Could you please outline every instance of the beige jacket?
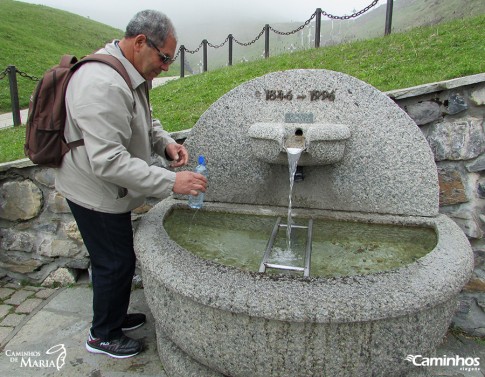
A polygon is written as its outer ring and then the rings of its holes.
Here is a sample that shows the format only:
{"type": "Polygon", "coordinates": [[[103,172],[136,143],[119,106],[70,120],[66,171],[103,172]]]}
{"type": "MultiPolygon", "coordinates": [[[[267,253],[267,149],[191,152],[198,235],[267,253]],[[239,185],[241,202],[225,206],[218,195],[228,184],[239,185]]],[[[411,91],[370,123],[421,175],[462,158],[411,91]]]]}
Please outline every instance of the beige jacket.
{"type": "Polygon", "coordinates": [[[83,139],[85,145],[73,149],[65,155],[62,165],[57,171],[56,188],[63,196],[81,206],[103,212],[114,213],[122,213],[127,212],[141,205],[147,196],[162,198],[170,196],[175,180],[175,173],[159,166],[150,166],[151,150],[164,157],[166,144],[176,142],[160,127],[153,126],[145,89],[148,83],[123,56],[115,40],[99,52],[112,54],[119,59],[127,70],[134,89],[133,93],[123,79],[114,69],[102,63],[94,62],[86,63],[75,72],[69,84],[66,95],[67,117],[65,135],[68,142],[83,139]]]}

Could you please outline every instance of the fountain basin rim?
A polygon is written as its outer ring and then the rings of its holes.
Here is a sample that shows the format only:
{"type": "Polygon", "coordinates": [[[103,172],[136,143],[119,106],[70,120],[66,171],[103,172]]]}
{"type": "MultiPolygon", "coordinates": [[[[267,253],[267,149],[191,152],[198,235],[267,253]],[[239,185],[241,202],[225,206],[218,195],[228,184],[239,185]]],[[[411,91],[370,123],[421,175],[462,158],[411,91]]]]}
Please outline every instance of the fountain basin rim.
{"type": "MultiPolygon", "coordinates": [[[[453,298],[467,282],[473,268],[473,259],[470,245],[460,228],[448,216],[424,217],[368,214],[319,210],[295,209],[295,216],[315,216],[337,220],[364,221],[375,223],[413,225],[434,228],[438,236],[438,243],[432,251],[414,263],[395,270],[374,274],[336,278],[309,277],[277,277],[244,271],[199,258],[172,241],[162,226],[164,218],[177,208],[187,208],[186,201],[169,198],[160,202],[142,219],[135,237],[136,253],[143,269],[153,276],[157,276],[168,289],[202,304],[218,309],[271,319],[300,322],[355,322],[402,316],[439,305],[453,298]]],[[[204,211],[226,211],[241,214],[251,214],[270,215],[287,209],[281,208],[206,202],[204,211]]]]}

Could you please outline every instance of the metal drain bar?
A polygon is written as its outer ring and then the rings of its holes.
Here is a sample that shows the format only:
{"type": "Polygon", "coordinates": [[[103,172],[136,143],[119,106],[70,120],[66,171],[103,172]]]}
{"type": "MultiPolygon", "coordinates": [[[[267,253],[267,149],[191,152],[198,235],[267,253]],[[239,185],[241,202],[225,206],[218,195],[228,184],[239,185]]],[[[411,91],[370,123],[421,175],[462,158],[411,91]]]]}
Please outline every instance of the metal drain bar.
{"type": "Polygon", "coordinates": [[[275,269],[279,270],[303,272],[304,277],[308,277],[310,273],[310,269],[312,246],[313,219],[309,219],[308,226],[290,225],[292,229],[307,229],[307,234],[304,267],[293,266],[287,265],[273,264],[268,262],[279,228],[286,228],[289,226],[286,224],[281,224],[281,217],[278,217],[272,231],[272,233],[265,250],[262,261],[260,265],[259,272],[265,273],[267,269],[275,269]]]}

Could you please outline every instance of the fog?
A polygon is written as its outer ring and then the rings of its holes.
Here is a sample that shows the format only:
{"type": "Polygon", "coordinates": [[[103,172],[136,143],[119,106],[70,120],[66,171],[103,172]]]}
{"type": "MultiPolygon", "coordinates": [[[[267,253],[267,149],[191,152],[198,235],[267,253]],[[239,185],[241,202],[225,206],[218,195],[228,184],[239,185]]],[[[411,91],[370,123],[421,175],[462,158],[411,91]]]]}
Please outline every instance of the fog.
{"type": "MultiPolygon", "coordinates": [[[[157,9],[169,16],[174,24],[181,43],[189,44],[193,41],[199,41],[205,38],[217,38],[209,41],[215,44],[223,42],[226,36],[231,32],[237,38],[236,31],[248,28],[254,29],[255,36],[266,23],[291,22],[303,22],[310,18],[317,8],[321,8],[325,12],[339,16],[348,15],[363,8],[372,3],[372,0],[305,0],[301,1],[289,0],[248,0],[235,2],[224,0],[194,0],[163,2],[154,0],[144,0],[120,2],[119,0],[40,0],[22,1],[25,2],[44,5],[77,14],[123,30],[130,19],[136,12],[146,9],[157,9]]],[[[386,4],[386,0],[379,0],[378,5],[386,4]]],[[[188,45],[188,49],[198,47],[188,45]]]]}

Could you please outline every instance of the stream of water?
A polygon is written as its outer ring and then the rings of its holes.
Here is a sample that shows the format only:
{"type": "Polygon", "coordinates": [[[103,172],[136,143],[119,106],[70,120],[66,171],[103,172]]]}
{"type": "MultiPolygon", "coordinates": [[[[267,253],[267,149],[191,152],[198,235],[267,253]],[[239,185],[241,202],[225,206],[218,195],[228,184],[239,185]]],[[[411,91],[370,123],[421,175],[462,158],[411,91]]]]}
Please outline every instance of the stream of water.
{"type": "Polygon", "coordinates": [[[286,245],[288,252],[291,252],[292,248],[291,236],[291,228],[293,223],[292,214],[292,194],[294,182],[294,178],[296,171],[299,159],[303,150],[302,148],[286,148],[288,158],[289,172],[289,179],[290,183],[289,190],[289,199],[287,221],[287,225],[286,236],[287,240],[286,245]]]}

